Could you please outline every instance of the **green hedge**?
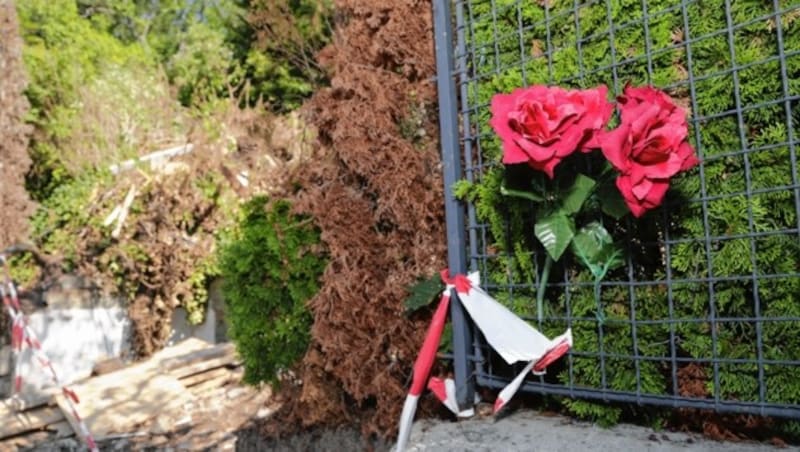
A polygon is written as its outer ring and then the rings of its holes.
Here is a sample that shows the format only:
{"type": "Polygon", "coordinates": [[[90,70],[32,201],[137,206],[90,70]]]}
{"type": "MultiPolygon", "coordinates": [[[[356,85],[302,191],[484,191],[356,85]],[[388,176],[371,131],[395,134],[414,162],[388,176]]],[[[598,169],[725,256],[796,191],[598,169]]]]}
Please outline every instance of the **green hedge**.
{"type": "Polygon", "coordinates": [[[278,371],[289,369],[305,352],[308,345],[312,318],[305,304],[318,291],[318,280],[325,266],[325,260],[321,252],[319,232],[308,219],[297,217],[291,213],[290,204],[283,199],[270,203],[265,197],[258,196],[247,202],[242,209],[242,215],[237,232],[221,247],[219,265],[223,280],[222,291],[228,310],[226,314],[231,338],[235,343],[245,365],[245,381],[253,383],[261,381],[278,382],[278,371]]]}
{"type": "MultiPolygon", "coordinates": [[[[676,356],[701,360],[717,357],[757,360],[756,323],[740,320],[717,323],[717,348],[712,350],[709,277],[724,279],[713,284],[715,316],[736,319],[755,317],[753,274],[756,275],[760,315],[765,318],[800,316],[800,246],[797,233],[773,232],[798,228],[795,190],[770,188],[793,184],[784,97],[800,95],[800,55],[789,54],[785,60],[789,93],[783,91],[775,21],[765,17],[773,13],[771,2],[744,0],[732,2],[731,18],[736,26],[732,37],[735,62],[731,56],[725,10],[720,1],[689,1],[684,13],[678,2],[667,0],[647,1],[648,17],[644,22],[641,0],[584,1],[576,12],[573,1],[553,0],[545,11],[544,2],[500,0],[467,2],[472,20],[466,32],[475,79],[468,83],[468,104],[478,107],[471,117],[487,167],[478,173],[474,184],[459,183],[457,194],[474,202],[478,218],[489,225],[490,236],[484,246],[498,251],[500,257],[489,260],[483,275],[494,284],[525,283],[535,286],[543,255],[534,245],[530,207],[522,201],[500,197],[499,188],[509,176],[500,163],[501,148],[488,123],[490,97],[520,86],[545,83],[584,88],[605,84],[618,94],[627,81],[635,85],[650,83],[666,90],[690,111],[690,138],[703,162],[702,166],[674,180],[665,210],[658,209],[639,220],[614,223],[615,238],[624,240],[633,265],[611,273],[602,292],[603,339],[598,334],[598,312],[588,272],[575,261],[564,260],[553,272],[567,282],[567,289],[552,286],[547,293],[550,318],[542,327],[549,334],[563,331],[567,322],[551,318],[571,315],[575,344],[571,381],[577,386],[601,388],[600,352],[613,355],[605,358],[608,389],[660,395],[672,393],[670,323],[636,323],[637,351],[632,341],[632,321],[669,319],[671,297],[676,356]],[[743,157],[738,124],[741,120],[748,153],[743,157]],[[689,23],[691,68],[687,52],[684,19],[689,23]],[[735,88],[738,82],[742,115],[737,118],[735,88]],[[689,69],[694,79],[695,104],[690,101],[689,69]],[[637,353],[647,361],[613,357],[637,353]],[[651,285],[625,286],[628,281],[657,282],[651,285]],[[763,191],[746,197],[748,170],[750,190],[763,191]],[[765,234],[754,238],[737,238],[755,232],[765,234]],[[612,48],[608,21],[614,22],[612,48]],[[705,217],[711,239],[706,245],[705,217]],[[664,230],[672,242],[663,246],[664,230]],[[741,68],[735,75],[729,70],[734,64],[741,68]],[[517,31],[520,23],[524,31],[521,39],[517,31]],[[700,170],[706,181],[701,187],[700,170]]],[[[718,364],[720,399],[759,401],[757,364],[718,364]]],[[[800,349],[799,322],[767,321],[761,324],[764,360],[792,360],[800,349]]],[[[767,402],[800,403],[800,385],[791,366],[768,364],[763,367],[767,402]]],[[[617,422],[622,410],[603,404],[567,399],[561,401],[572,413],[607,423],[617,422]]],[[[781,27],[785,52],[800,50],[800,15],[797,9],[783,15],[781,27]]],[[[513,298],[502,292],[496,295],[520,313],[530,315],[535,309],[533,290],[515,290],[513,298]]],[[[793,102],[793,137],[800,137],[800,108],[793,102]]],[[[714,396],[713,366],[706,361],[707,393],[714,396]]],[[[566,367],[551,379],[567,384],[571,379],[566,367]]]]}

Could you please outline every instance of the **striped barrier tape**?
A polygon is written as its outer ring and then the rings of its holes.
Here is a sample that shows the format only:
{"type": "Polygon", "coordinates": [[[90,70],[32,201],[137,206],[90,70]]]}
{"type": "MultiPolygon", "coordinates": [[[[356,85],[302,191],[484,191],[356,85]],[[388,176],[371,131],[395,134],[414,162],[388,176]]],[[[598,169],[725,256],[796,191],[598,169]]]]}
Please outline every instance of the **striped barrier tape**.
{"type": "Polygon", "coordinates": [[[87,446],[93,452],[99,451],[93,436],[84,421],[80,416],[76,406],[80,401],[76,393],[66,385],[62,385],[53,365],[42,349],[41,344],[34,332],[30,327],[20,305],[17,290],[11,279],[7,261],[4,256],[0,254],[0,263],[4,268],[4,284],[0,284],[0,296],[11,320],[11,341],[15,362],[14,394],[18,395],[22,388],[23,382],[21,371],[21,361],[20,356],[26,345],[33,352],[35,359],[48,374],[55,385],[60,388],[63,395],[68,404],[72,416],[79,427],[81,435],[87,446]]]}
{"type": "Polygon", "coordinates": [[[476,271],[468,275],[458,274],[451,277],[446,269],[440,274],[446,286],[413,369],[413,381],[401,415],[395,452],[403,452],[410,437],[412,423],[418,400],[426,382],[427,386],[446,407],[459,417],[467,417],[474,414],[474,409],[460,410],[455,395],[455,383],[452,379],[428,378],[442,333],[451,292],[455,291],[459,301],[491,347],[510,365],[520,361],[528,363],[522,371],[499,392],[492,411],[497,414],[518,390],[528,373],[539,375],[544,374],[548,366],[568,352],[573,344],[570,328],[563,334],[552,339],[545,336],[492,297],[480,287],[480,276],[476,271]]]}

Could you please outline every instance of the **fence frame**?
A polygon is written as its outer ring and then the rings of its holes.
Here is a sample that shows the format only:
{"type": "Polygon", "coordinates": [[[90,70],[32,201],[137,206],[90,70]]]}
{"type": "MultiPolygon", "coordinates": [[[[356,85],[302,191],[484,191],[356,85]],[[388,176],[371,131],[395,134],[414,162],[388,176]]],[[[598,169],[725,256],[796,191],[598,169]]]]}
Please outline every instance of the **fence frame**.
{"type": "MultiPolygon", "coordinates": [[[[471,162],[474,153],[469,116],[475,108],[467,104],[469,76],[464,5],[468,0],[433,0],[433,8],[441,148],[443,168],[449,267],[451,273],[467,273],[468,254],[474,256],[478,253],[477,222],[474,206],[455,199],[452,189],[454,182],[464,178],[472,181],[471,162]]],[[[765,402],[763,376],[765,361],[759,352],[758,361],[760,401],[744,402],[720,399],[718,395],[705,399],[668,395],[645,394],[640,391],[617,391],[608,389],[580,387],[570,384],[552,384],[530,377],[522,384],[521,391],[577,398],[674,408],[710,409],[722,413],[752,414],[800,419],[800,405],[765,402]]],[[[462,410],[472,405],[476,386],[498,389],[509,383],[514,375],[500,376],[486,370],[486,358],[482,351],[489,347],[476,330],[454,292],[451,298],[451,318],[453,326],[453,362],[458,403],[462,410]]],[[[785,99],[780,100],[784,105],[789,125],[788,136],[793,174],[793,187],[789,187],[794,193],[798,211],[800,211],[800,186],[798,182],[798,165],[790,115],[791,109],[782,32],[778,25],[777,34],[785,99]]],[[[687,84],[692,93],[691,100],[695,102],[693,73],[690,66],[687,84]]],[[[689,24],[686,12],[687,0],[681,0],[684,26],[688,29],[689,24]]],[[[732,34],[729,2],[726,0],[728,27],[727,33],[732,34]]],[[[742,106],[739,101],[737,84],[737,115],[741,127],[742,106]]],[[[779,0],[774,0],[775,16],[780,18],[779,0]]],[[[687,44],[689,65],[691,65],[691,47],[687,44]]],[[[724,357],[716,356],[715,361],[727,362],[724,357]]],[[[796,233],[800,236],[800,214],[796,233]]],[[[673,346],[673,374],[675,369],[674,343],[673,346]]],[[[614,83],[619,82],[614,69],[614,83]]],[[[704,203],[709,199],[703,193],[704,203]]],[[[734,76],[739,68],[733,67],[734,76]]]]}

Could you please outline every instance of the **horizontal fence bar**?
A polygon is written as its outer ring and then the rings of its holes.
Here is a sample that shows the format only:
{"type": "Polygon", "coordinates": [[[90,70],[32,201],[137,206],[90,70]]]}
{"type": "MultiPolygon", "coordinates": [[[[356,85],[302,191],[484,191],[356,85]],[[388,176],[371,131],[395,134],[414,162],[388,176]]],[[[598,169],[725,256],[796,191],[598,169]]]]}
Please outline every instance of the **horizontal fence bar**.
{"type": "MultiPolygon", "coordinates": [[[[747,414],[754,414],[785,418],[800,418],[800,406],[768,403],[763,404],[733,401],[719,401],[668,395],[661,396],[657,395],[642,394],[638,395],[634,392],[575,387],[544,383],[526,382],[520,388],[524,392],[564,396],[572,398],[580,398],[615,402],[630,403],[640,405],[646,404],[670,408],[689,408],[713,410],[720,413],[747,414]]],[[[477,374],[477,384],[489,388],[500,389],[506,386],[511,380],[481,374],[477,374]]]]}
{"type": "MultiPolygon", "coordinates": [[[[705,284],[725,282],[735,282],[752,281],[752,275],[740,275],[738,276],[716,276],[701,278],[671,278],[673,286],[684,284],[705,284]]],[[[657,286],[662,286],[666,284],[666,280],[644,280],[642,281],[604,281],[600,283],[600,287],[621,287],[636,286],[640,287],[657,286]]],[[[483,289],[491,292],[494,289],[517,288],[531,289],[535,287],[533,284],[525,283],[513,283],[501,284],[486,283],[481,285],[483,289]]],[[[557,282],[552,282],[548,283],[548,287],[593,287],[595,283],[582,281],[569,283],[557,282]]],[[[770,274],[760,275],[758,278],[767,280],[772,279],[777,279],[796,278],[800,276],[798,273],[787,273],[783,274],[770,274]]]]}

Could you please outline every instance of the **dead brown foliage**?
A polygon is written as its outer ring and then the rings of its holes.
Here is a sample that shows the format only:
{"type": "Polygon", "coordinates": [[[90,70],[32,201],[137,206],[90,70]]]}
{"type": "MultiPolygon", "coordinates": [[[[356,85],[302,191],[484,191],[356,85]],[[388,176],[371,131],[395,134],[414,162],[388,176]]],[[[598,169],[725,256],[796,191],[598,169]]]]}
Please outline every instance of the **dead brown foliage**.
{"type": "Polygon", "coordinates": [[[28,217],[33,213],[35,206],[29,198],[25,189],[25,175],[31,163],[26,150],[31,129],[24,122],[23,117],[30,106],[23,93],[26,83],[22,57],[22,41],[19,34],[17,17],[13,2],[0,2],[0,207],[0,249],[26,239],[28,235],[28,217]]]}
{"type": "MultiPolygon", "coordinates": [[[[721,414],[708,410],[681,408],[676,411],[673,423],[681,430],[687,432],[699,430],[708,438],[721,441],[769,440],[775,445],[783,445],[783,440],[770,434],[776,426],[775,419],[752,415],[721,414]]],[[[708,377],[706,370],[701,364],[691,363],[679,369],[677,373],[679,389],[679,394],[684,397],[701,398],[707,398],[711,396],[707,389],[708,377]]]]}
{"type": "Polygon", "coordinates": [[[333,43],[322,51],[318,61],[331,72],[331,87],[319,90],[305,106],[306,115],[319,129],[320,147],[304,179],[296,208],[316,218],[331,258],[322,280],[321,291],[309,303],[313,312],[312,345],[301,366],[302,388],[289,395],[284,414],[276,416],[282,425],[267,428],[272,431],[353,421],[360,421],[364,435],[394,436],[411,368],[427,327],[424,319],[410,320],[404,313],[405,288],[418,277],[433,275],[445,265],[445,246],[442,187],[438,142],[425,138],[438,136],[435,109],[424,107],[435,104],[433,36],[430,1],[398,0],[379,2],[364,0],[339,0],[334,3],[341,21],[335,31],[333,43]],[[403,133],[403,123],[427,111],[413,137],[403,133]]]}

